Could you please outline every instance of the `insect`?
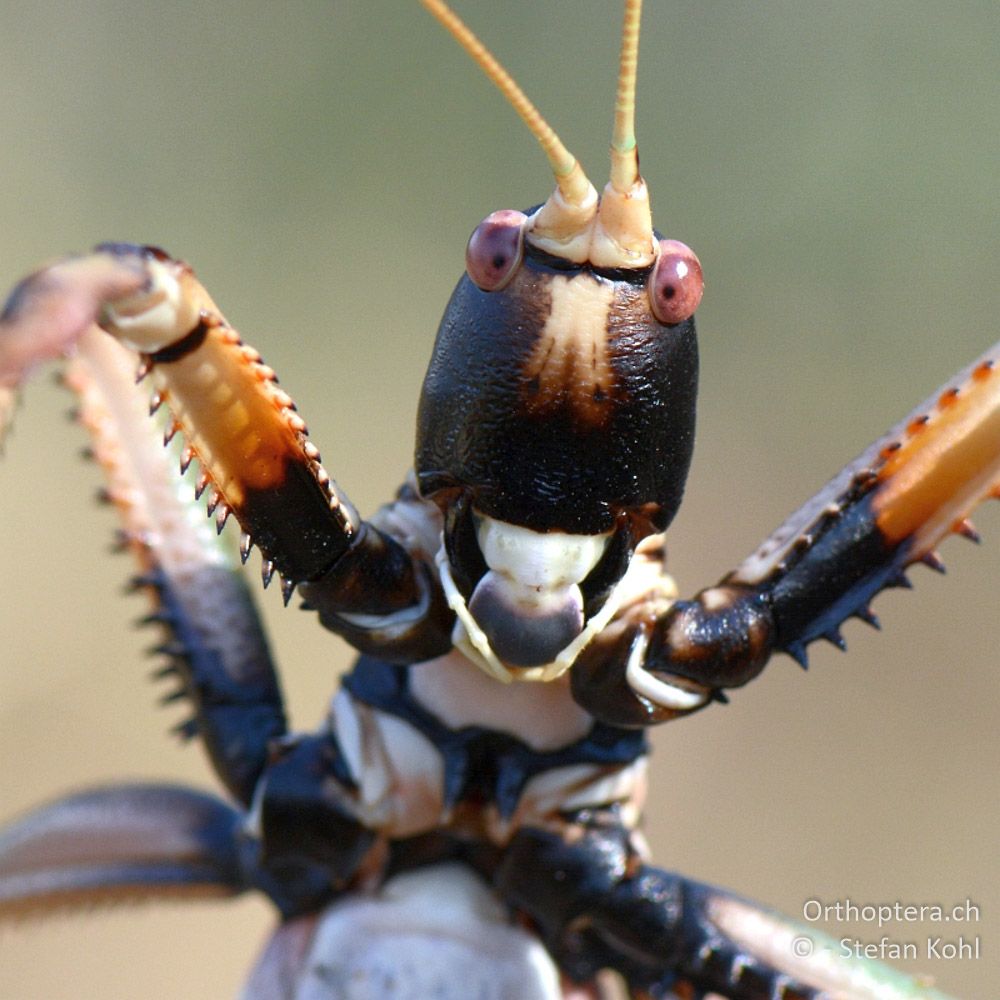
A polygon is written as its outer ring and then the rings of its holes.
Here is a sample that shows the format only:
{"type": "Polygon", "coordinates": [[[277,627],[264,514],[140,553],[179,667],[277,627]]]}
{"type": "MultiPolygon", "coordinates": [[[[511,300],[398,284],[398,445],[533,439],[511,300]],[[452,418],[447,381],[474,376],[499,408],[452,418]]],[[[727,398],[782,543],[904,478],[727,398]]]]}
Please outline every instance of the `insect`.
{"type": "MultiPolygon", "coordinates": [[[[278,364],[274,357],[274,353],[270,351],[268,353],[269,360],[275,361],[275,366],[281,370],[285,381],[288,385],[296,387],[304,381],[302,378],[295,378],[287,375],[287,367],[284,363],[278,364]]],[[[352,496],[357,496],[357,492],[353,487],[353,480],[341,470],[343,465],[338,456],[336,464],[336,472],[340,480],[351,487],[352,496]]],[[[731,547],[726,555],[719,555],[719,570],[730,563],[734,552],[740,552],[739,544],[745,545],[747,539],[745,537],[742,542],[737,542],[737,547],[734,551],[731,547]]],[[[315,426],[315,422],[313,419],[313,430],[317,437],[324,441],[328,441],[333,440],[336,431],[329,433],[324,433],[320,434],[315,426]]],[[[870,436],[873,429],[879,426],[878,421],[873,424],[869,424],[866,430],[859,432],[858,444],[864,438],[859,435],[867,434],[870,436]]],[[[897,415],[894,411],[886,414],[884,418],[880,418],[882,423],[887,423],[897,415]]],[[[928,386],[938,379],[938,374],[932,374],[927,376],[927,384],[928,386]]],[[[275,326],[279,324],[275,323],[268,324],[256,322],[252,325],[256,328],[262,328],[266,326],[275,326]]],[[[300,398],[303,408],[308,414],[312,413],[314,408],[306,404],[300,398]]],[[[703,570],[699,568],[698,573],[695,579],[699,582],[705,579],[703,570]]],[[[838,672],[847,669],[842,664],[837,663],[835,668],[838,672]]],[[[886,642],[879,646],[879,651],[874,656],[882,657],[881,651],[884,645],[890,645],[886,642]]],[[[239,325],[248,330],[251,324],[242,321],[239,325]]],[[[173,238],[168,245],[175,245],[179,242],[173,238]]],[[[808,483],[802,486],[803,491],[810,487],[808,483]]],[[[202,264],[199,268],[200,272],[204,272],[204,266],[202,264]]],[[[941,371],[947,371],[947,366],[938,369],[941,371]]],[[[811,485],[814,485],[819,480],[814,478],[811,485]]],[[[848,457],[849,452],[841,456],[845,458],[848,457]]],[[[296,395],[300,397],[301,395],[296,388],[296,395]]],[[[690,580],[692,574],[687,574],[687,579],[690,580]]],[[[971,356],[972,350],[965,352],[971,356]]],[[[101,228],[107,228],[106,222],[101,228]]],[[[953,365],[950,360],[947,365],[953,365]]],[[[816,679],[814,678],[809,681],[811,683],[816,679]]],[[[685,725],[694,725],[694,723],[689,723],[685,725]]],[[[49,252],[47,247],[44,252],[49,252]]],[[[823,475],[821,470],[818,475],[823,475]]],[[[404,458],[403,462],[397,463],[401,465],[405,460],[404,458]]],[[[766,522],[760,526],[764,527],[766,522]]],[[[593,156],[587,159],[594,159],[593,156]]],[[[40,255],[36,252],[35,256],[40,255]]],[[[61,242],[65,242],[64,238],[61,242]]],[[[774,673],[773,669],[770,673],[774,673]]],[[[720,283],[717,280],[716,284],[720,283]]]]}

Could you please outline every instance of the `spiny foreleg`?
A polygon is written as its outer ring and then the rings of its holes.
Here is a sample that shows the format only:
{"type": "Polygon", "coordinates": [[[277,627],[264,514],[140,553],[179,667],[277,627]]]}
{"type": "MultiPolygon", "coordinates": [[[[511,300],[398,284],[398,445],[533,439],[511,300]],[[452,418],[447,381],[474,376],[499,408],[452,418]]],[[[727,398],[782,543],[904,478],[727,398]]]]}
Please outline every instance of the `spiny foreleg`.
{"type": "Polygon", "coordinates": [[[132,584],[149,595],[153,608],[143,621],[162,627],[164,636],[154,649],[169,660],[159,676],[178,681],[178,690],[166,700],[187,699],[194,713],[178,730],[187,737],[199,735],[221,780],[236,799],[247,805],[268,757],[270,743],[286,733],[284,709],[276,673],[256,610],[232,549],[211,530],[194,498],[191,486],[177,477],[174,468],[176,447],[164,450],[156,423],[149,420],[146,396],[134,383],[134,355],[93,328],[78,338],[76,353],[65,372],[64,384],[78,395],[78,419],[91,436],[90,452],[106,477],[102,496],[116,508],[120,518],[119,545],[130,551],[140,568],[132,584]]]}
{"type": "Polygon", "coordinates": [[[575,697],[597,716],[622,725],[647,725],[702,706],[726,688],[740,686],[759,674],[775,651],[786,652],[805,666],[807,645],[820,637],[844,649],[840,626],[851,615],[878,627],[869,603],[884,588],[910,586],[905,570],[918,561],[942,571],[936,547],[951,532],[978,541],[968,516],[981,501],[1000,496],[1000,347],[998,343],[859,456],[793,515],[746,561],[717,585],[666,609],[643,599],[624,609],[614,623],[584,651],[573,671],[575,697]]]}
{"type": "MultiPolygon", "coordinates": [[[[154,651],[168,658],[159,676],[177,681],[177,689],[165,701],[186,700],[194,712],[177,730],[186,737],[199,736],[222,783],[246,809],[258,804],[256,819],[248,824],[238,811],[185,790],[148,786],[111,788],[53,804],[32,813],[0,839],[0,918],[7,898],[10,910],[63,905],[69,895],[82,900],[157,893],[157,879],[165,887],[208,884],[229,892],[255,887],[265,891],[285,914],[322,904],[355,867],[373,838],[346,813],[339,798],[328,802],[327,740],[289,737],[276,669],[234,548],[206,520],[194,486],[177,475],[176,463],[188,464],[187,448],[173,438],[173,419],[151,418],[148,391],[135,383],[136,355],[92,324],[111,307],[96,294],[73,294],[82,285],[107,291],[108,257],[99,254],[46,269],[16,292],[0,332],[0,361],[6,360],[14,382],[25,375],[30,344],[47,331],[54,353],[73,353],[62,381],[77,397],[76,418],[90,436],[89,454],[104,472],[103,498],[117,509],[119,546],[132,554],[140,568],[132,586],[149,594],[153,608],[143,621],[165,632],[154,651]],[[140,826],[145,806],[155,813],[163,803],[177,802],[176,822],[165,822],[163,838],[151,838],[141,864],[131,859],[132,844],[91,836],[87,829],[106,829],[92,817],[104,806],[140,826]],[[317,816],[335,861],[289,850],[285,830],[314,829],[317,816]],[[193,846],[188,859],[172,857],[171,848],[185,839],[189,824],[193,846]],[[312,810],[289,823],[284,813],[303,803],[312,810]],[[333,821],[341,822],[337,837],[329,839],[333,821]]],[[[132,282],[132,258],[127,254],[117,288],[147,289],[132,282]]],[[[49,348],[42,346],[33,355],[34,363],[45,358],[49,348]]]]}
{"type": "Polygon", "coordinates": [[[424,558],[361,518],[321,465],[318,448],[308,439],[306,425],[288,394],[278,386],[275,374],[230,326],[188,266],[153,248],[105,243],[89,256],[65,259],[30,276],[15,289],[0,317],[0,387],[7,402],[34,365],[73,351],[94,323],[140,355],[140,374],[153,385],[151,408],[169,413],[164,440],[183,439],[179,460],[182,473],[196,460],[200,469],[195,494],[209,492],[208,507],[220,531],[232,513],[243,528],[240,547],[244,561],[255,544],[261,551],[264,585],[278,572],[286,602],[297,583],[310,582],[309,601],[321,611],[324,622],[364,649],[409,662],[444,652],[450,645],[451,616],[424,558]]]}

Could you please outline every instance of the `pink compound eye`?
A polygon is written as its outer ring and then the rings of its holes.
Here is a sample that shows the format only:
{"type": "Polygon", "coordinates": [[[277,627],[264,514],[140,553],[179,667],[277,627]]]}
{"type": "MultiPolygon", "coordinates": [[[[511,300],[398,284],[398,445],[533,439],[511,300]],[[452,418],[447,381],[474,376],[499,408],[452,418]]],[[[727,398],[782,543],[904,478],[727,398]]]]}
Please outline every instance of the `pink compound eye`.
{"type": "Polygon", "coordinates": [[[697,308],[703,295],[704,285],[701,265],[695,253],[683,243],[673,240],[660,240],[658,258],[650,275],[648,286],[650,303],[653,314],[662,324],[671,325],[680,323],[690,318],[697,308]]]}
{"type": "Polygon", "coordinates": [[[527,217],[523,212],[512,210],[499,210],[489,215],[473,232],[466,250],[466,270],[471,280],[483,291],[496,291],[502,289],[514,275],[523,256],[523,233],[527,217]]]}

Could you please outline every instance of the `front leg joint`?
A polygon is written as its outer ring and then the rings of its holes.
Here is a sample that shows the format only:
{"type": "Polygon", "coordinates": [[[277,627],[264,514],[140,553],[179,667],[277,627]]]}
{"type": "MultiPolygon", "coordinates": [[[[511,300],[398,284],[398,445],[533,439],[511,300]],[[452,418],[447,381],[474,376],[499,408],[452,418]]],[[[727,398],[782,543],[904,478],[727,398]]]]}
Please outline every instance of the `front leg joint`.
{"type": "Polygon", "coordinates": [[[417,662],[443,655],[450,649],[454,616],[426,563],[414,557],[398,542],[368,522],[364,522],[343,554],[323,576],[300,586],[305,608],[316,610],[323,625],[343,637],[359,651],[376,655],[389,662],[417,662]]]}
{"type": "Polygon", "coordinates": [[[675,602],[663,615],[644,618],[641,607],[588,646],[574,665],[571,677],[574,700],[605,723],[628,728],[642,727],[663,722],[699,709],[714,700],[725,700],[721,689],[741,686],[761,673],[775,647],[775,623],[767,595],[748,587],[724,584],[704,590],[692,600],[675,602]]]}
{"type": "Polygon", "coordinates": [[[665,671],[715,689],[743,686],[762,671],[774,649],[775,623],[766,595],[752,588],[722,584],[702,591],[693,600],[677,602],[651,632],[645,667],[665,671]]]}

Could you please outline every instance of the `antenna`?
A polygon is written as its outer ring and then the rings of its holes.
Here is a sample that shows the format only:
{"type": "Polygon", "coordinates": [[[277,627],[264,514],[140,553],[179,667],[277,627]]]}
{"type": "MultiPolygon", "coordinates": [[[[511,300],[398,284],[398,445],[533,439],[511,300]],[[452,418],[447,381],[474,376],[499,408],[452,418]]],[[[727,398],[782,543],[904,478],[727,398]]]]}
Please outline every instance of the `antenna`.
{"type": "Polygon", "coordinates": [[[635,134],[635,106],[638,53],[642,0],[626,0],[624,17],[611,151],[611,165],[610,182],[614,189],[621,193],[626,193],[639,178],[638,156],[635,134]]]}
{"type": "Polygon", "coordinates": [[[592,187],[576,158],[569,152],[532,102],[499,62],[471,30],[443,0],[421,0],[422,4],[452,35],[463,49],[476,63],[514,109],[539,143],[551,166],[559,191],[567,203],[574,206],[582,206],[590,200],[592,187]]]}
{"type": "Polygon", "coordinates": [[[551,166],[558,188],[531,218],[525,237],[531,245],[575,263],[586,263],[603,268],[644,268],[656,259],[657,249],[653,234],[648,192],[639,172],[637,148],[634,129],[638,49],[642,0],[626,0],[612,140],[610,179],[600,199],[577,161],[513,79],[444,0],[420,0],[425,8],[447,29],[510,103],[540,144],[551,166]]]}

